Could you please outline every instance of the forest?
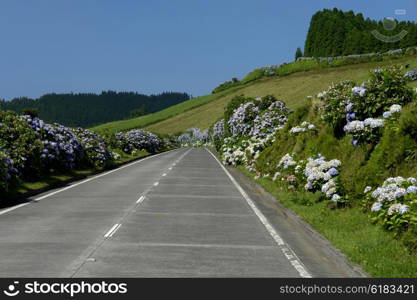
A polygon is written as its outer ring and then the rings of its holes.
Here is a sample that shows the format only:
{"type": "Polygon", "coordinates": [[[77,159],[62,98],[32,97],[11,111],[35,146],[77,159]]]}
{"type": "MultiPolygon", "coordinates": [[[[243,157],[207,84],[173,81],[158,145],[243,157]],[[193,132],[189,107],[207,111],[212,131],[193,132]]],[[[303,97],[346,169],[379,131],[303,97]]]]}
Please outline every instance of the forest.
{"type": "Polygon", "coordinates": [[[306,39],[304,53],[304,57],[331,57],[345,55],[384,52],[391,50],[410,47],[416,45],[417,37],[417,25],[415,22],[405,21],[398,22],[397,20],[387,18],[382,21],[377,21],[366,18],[360,13],[356,14],[352,11],[345,12],[335,8],[331,10],[327,9],[315,13],[312,17],[306,39]],[[391,42],[382,41],[374,36],[376,34],[386,38],[391,42]],[[396,42],[396,37],[404,37],[396,42]]]}
{"type": "Polygon", "coordinates": [[[21,114],[24,111],[33,111],[42,119],[49,123],[56,122],[67,126],[76,127],[89,127],[103,123],[112,121],[137,117],[146,114],[155,112],[190,99],[190,95],[186,93],[166,92],[155,95],[146,95],[133,92],[124,92],[106,91],[99,94],[89,93],[79,93],[59,94],[53,93],[44,95],[37,99],[33,99],[24,97],[12,99],[11,101],[0,100],[0,110],[11,110],[21,114]]]}

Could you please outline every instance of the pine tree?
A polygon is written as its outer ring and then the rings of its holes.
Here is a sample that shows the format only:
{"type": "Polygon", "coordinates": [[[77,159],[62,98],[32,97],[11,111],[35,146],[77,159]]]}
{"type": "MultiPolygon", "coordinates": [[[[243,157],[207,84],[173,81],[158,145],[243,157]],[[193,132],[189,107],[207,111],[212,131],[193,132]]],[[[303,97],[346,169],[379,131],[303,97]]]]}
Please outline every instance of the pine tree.
{"type": "Polygon", "coordinates": [[[295,61],[299,58],[303,56],[303,55],[302,51],[300,47],[298,47],[295,54],[295,61]]]}

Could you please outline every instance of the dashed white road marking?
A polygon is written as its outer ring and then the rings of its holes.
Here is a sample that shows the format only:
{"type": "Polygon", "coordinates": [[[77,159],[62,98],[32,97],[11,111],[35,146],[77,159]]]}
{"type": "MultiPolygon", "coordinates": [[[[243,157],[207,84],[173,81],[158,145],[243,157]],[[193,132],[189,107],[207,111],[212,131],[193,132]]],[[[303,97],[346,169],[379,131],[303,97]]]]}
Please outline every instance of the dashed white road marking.
{"type": "Polygon", "coordinates": [[[112,237],[116,231],[120,228],[121,224],[114,224],[114,226],[103,236],[106,238],[112,237]]]}
{"type": "Polygon", "coordinates": [[[161,177],[165,177],[167,174],[167,173],[165,173],[161,175],[163,176],[161,177]]]}
{"type": "Polygon", "coordinates": [[[125,165],[120,167],[101,174],[92,177],[77,183],[71,184],[71,185],[50,193],[40,197],[36,198],[32,201],[26,202],[12,207],[4,210],[0,211],[0,215],[2,215],[19,208],[30,204],[33,202],[39,201],[59,193],[75,187],[93,180],[107,175],[120,170],[131,166],[140,163],[149,159],[154,158],[163,154],[173,151],[177,150],[179,149],[173,149],[175,150],[170,150],[165,152],[150,156],[139,160],[125,165]]]}
{"type": "Polygon", "coordinates": [[[159,185],[159,182],[156,182],[152,185],[157,186],[159,185]]]}
{"type": "Polygon", "coordinates": [[[239,191],[264,226],[280,248],[282,252],[299,274],[302,277],[307,278],[311,278],[312,276],[307,270],[295,253],[284,241],[269,222],[263,214],[257,207],[240,185],[229,172],[224,166],[210,150],[206,148],[206,149],[213,157],[218,163],[239,191]]]}
{"type": "Polygon", "coordinates": [[[136,202],[137,203],[141,203],[145,198],[145,196],[141,196],[136,202]]]}

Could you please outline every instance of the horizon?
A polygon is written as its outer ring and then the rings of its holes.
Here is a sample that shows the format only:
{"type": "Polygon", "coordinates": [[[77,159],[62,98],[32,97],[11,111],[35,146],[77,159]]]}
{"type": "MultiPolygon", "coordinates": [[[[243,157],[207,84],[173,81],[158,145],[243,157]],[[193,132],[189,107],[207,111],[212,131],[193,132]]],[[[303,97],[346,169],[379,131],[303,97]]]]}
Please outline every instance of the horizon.
{"type": "Polygon", "coordinates": [[[158,0],[151,3],[96,1],[86,3],[78,0],[69,2],[44,0],[46,1],[15,1],[0,4],[1,28],[4,44],[9,46],[1,48],[0,63],[3,71],[0,78],[2,85],[0,99],[8,101],[14,98],[26,97],[36,99],[45,94],[93,93],[98,94],[104,91],[133,92],[148,95],[162,93],[166,91],[183,92],[196,97],[210,93],[215,86],[234,77],[241,78],[255,68],[293,61],[297,46],[303,48],[311,16],[319,10],[336,8],[346,11],[352,10],[374,20],[380,20],[386,17],[394,17],[400,21],[417,21],[417,5],[415,1],[380,2],[379,7],[371,9],[366,6],[366,1],[352,1],[348,3],[337,3],[327,0],[308,2],[277,3],[271,0],[254,3],[250,1],[230,1],[226,3],[216,0],[209,3],[202,1],[177,1],[173,4],[158,0]],[[406,15],[394,16],[395,9],[406,9],[406,15]],[[288,29],[287,23],[291,23],[291,30],[288,29]],[[285,40],[285,45],[280,44],[280,40],[285,40]]]}

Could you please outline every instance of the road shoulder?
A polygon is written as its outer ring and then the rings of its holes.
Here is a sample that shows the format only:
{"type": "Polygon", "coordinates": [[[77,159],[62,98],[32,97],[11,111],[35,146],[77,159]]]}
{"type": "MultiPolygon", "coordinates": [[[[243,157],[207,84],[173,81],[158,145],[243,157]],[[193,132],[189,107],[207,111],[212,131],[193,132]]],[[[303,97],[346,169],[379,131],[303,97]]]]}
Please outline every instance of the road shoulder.
{"type": "Polygon", "coordinates": [[[287,242],[315,277],[368,277],[370,276],[359,267],[349,261],[347,257],[339,250],[332,246],[330,242],[308,224],[283,205],[262,187],[236,168],[228,167],[228,170],[249,196],[275,229],[287,242]]]}

